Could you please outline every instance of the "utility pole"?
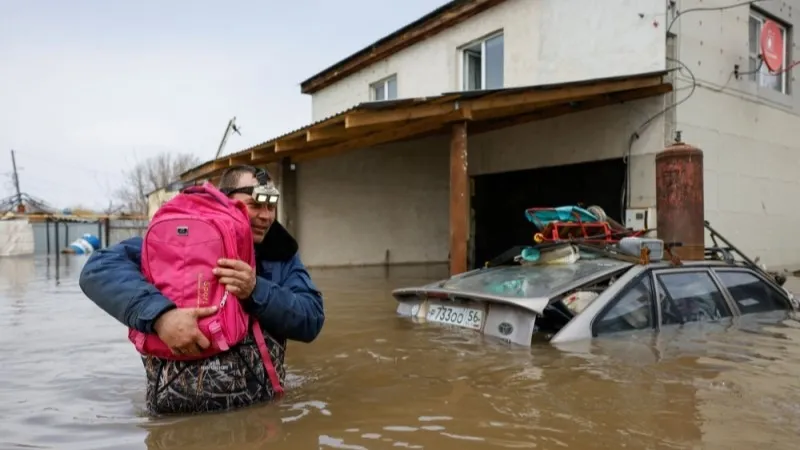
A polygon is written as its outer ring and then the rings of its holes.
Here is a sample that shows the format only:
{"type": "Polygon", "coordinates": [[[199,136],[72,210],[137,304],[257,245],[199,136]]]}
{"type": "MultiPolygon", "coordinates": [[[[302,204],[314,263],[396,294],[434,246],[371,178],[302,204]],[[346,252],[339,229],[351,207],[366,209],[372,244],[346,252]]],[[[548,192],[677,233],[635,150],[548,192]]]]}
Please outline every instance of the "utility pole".
{"type": "Polygon", "coordinates": [[[11,155],[13,171],[13,181],[15,189],[16,195],[16,207],[18,208],[22,207],[22,196],[19,184],[19,178],[15,158],[15,153],[13,149],[11,151],[11,155]]]}

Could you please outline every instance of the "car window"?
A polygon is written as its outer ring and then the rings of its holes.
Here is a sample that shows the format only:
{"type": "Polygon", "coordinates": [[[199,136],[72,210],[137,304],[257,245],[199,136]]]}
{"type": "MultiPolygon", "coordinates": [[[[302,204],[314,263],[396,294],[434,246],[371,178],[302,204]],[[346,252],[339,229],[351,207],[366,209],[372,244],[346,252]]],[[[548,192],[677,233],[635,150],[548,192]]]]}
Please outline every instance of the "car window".
{"type": "Polygon", "coordinates": [[[631,263],[605,258],[607,259],[581,259],[572,264],[535,265],[531,266],[500,266],[466,273],[445,282],[441,288],[458,291],[463,291],[517,298],[524,298],[545,297],[577,280],[593,276],[602,272],[629,267],[631,263]]]}
{"type": "Polygon", "coordinates": [[[660,273],[656,275],[661,287],[659,305],[661,309],[662,325],[690,322],[698,322],[715,320],[732,315],[723,295],[707,271],[660,273]]]}
{"type": "Polygon", "coordinates": [[[719,278],[723,286],[728,290],[741,311],[742,314],[765,312],[777,310],[787,310],[789,306],[784,298],[770,286],[765,282],[754,274],[744,271],[736,271],[720,270],[715,272],[719,278]]]}
{"type": "Polygon", "coordinates": [[[653,293],[649,275],[640,277],[631,287],[625,290],[615,302],[611,308],[602,313],[594,325],[596,334],[607,334],[622,331],[637,330],[653,328],[653,293]]]}

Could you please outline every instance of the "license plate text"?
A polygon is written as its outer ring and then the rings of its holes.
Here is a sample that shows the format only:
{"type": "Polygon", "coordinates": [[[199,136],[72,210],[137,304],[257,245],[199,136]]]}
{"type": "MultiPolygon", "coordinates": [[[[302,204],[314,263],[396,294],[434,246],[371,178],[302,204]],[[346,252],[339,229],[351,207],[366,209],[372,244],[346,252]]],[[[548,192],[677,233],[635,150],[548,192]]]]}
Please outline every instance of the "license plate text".
{"type": "Polygon", "coordinates": [[[478,330],[482,329],[483,315],[483,311],[469,308],[454,306],[449,306],[433,304],[428,307],[427,321],[463,327],[478,330]]]}

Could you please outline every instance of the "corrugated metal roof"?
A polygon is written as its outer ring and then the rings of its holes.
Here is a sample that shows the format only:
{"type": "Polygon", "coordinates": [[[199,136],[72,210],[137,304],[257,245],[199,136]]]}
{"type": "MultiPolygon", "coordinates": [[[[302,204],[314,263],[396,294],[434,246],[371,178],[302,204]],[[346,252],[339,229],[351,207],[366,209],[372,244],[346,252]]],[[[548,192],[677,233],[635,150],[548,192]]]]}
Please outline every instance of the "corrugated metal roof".
{"type": "Polygon", "coordinates": [[[217,159],[232,157],[245,154],[255,149],[260,148],[297,133],[328,121],[345,116],[354,112],[361,111],[368,111],[391,110],[401,107],[405,107],[417,105],[444,98],[443,94],[442,96],[427,97],[369,102],[363,102],[345,110],[336,113],[299,128],[290,131],[240,151],[226,155],[222,155],[217,159]]]}
{"type": "Polygon", "coordinates": [[[296,133],[335,118],[357,110],[361,105],[361,103],[348,109],[336,113],[311,123],[295,129],[261,143],[236,153],[226,156],[231,156],[241,154],[275,141],[279,140],[296,133]]]}
{"type": "Polygon", "coordinates": [[[198,170],[217,161],[246,154],[254,150],[273,145],[277,141],[336,119],[343,119],[346,115],[361,111],[368,112],[383,111],[420,106],[428,104],[446,104],[450,102],[456,102],[454,106],[457,107],[459,100],[469,101],[487,97],[501,98],[513,94],[553,90],[624,81],[642,80],[666,75],[669,71],[660,71],[598,79],[592,79],[570,82],[497,89],[447,92],[434,96],[381,101],[363,102],[352,107],[321,119],[314,122],[248,148],[202,164],[185,172],[180,177],[198,170]]]}
{"type": "Polygon", "coordinates": [[[416,106],[428,103],[434,103],[444,101],[473,100],[478,98],[490,96],[499,96],[529,92],[543,91],[564,88],[565,86],[574,87],[596,84],[602,82],[611,82],[666,75],[667,71],[657,71],[633,75],[621,76],[599,79],[590,79],[564,83],[555,83],[506,88],[446,92],[435,96],[379,101],[363,102],[345,110],[336,113],[256,145],[232,154],[226,155],[226,157],[241,155],[246,153],[320,124],[358,111],[371,111],[390,110],[402,107],[416,106]]]}

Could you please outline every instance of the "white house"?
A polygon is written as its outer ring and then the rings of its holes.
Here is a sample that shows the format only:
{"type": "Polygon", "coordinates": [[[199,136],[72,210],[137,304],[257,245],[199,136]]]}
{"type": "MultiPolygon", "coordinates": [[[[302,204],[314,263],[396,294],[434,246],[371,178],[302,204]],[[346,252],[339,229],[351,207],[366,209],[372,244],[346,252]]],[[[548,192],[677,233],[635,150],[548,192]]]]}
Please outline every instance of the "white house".
{"type": "Polygon", "coordinates": [[[791,209],[791,199],[800,196],[800,122],[791,69],[774,77],[759,60],[761,27],[767,17],[781,25],[783,67],[790,66],[793,41],[791,10],[800,0],[757,2],[733,7],[735,0],[455,0],[302,82],[302,92],[313,96],[312,125],[186,172],[184,181],[213,176],[233,163],[277,164],[284,191],[281,218],[298,237],[304,261],[311,266],[439,262],[466,259],[475,266],[509,246],[529,242],[533,230],[522,214],[526,207],[581,203],[602,205],[611,216],[622,217],[626,210],[655,208],[655,154],[673,141],[678,130],[683,140],[704,150],[705,219],[748,252],[772,266],[800,263],[800,244],[783,237],[800,227],[800,213],[791,209]]]}

